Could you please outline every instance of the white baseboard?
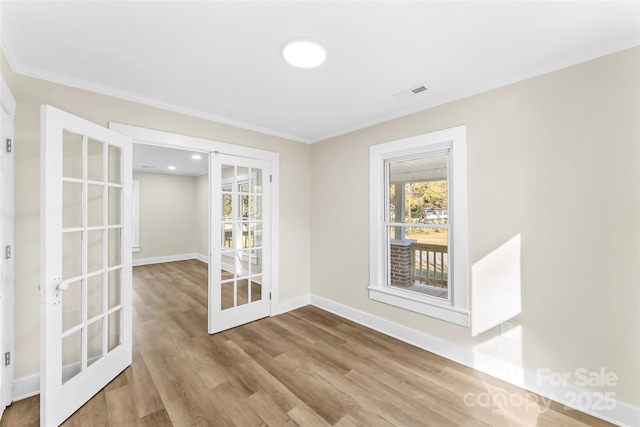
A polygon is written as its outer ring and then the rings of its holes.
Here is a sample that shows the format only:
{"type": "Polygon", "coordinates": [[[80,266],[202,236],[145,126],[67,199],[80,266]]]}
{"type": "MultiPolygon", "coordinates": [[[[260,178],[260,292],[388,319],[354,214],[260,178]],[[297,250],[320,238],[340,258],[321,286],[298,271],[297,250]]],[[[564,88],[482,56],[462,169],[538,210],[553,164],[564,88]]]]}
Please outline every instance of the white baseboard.
{"type": "Polygon", "coordinates": [[[199,260],[200,261],[208,264],[209,262],[209,257],[205,255],[199,253],[195,253],[194,255],[195,259],[199,260]]]}
{"type": "Polygon", "coordinates": [[[31,376],[25,377],[18,379],[13,382],[12,391],[12,401],[14,402],[40,394],[40,374],[36,374],[31,376]]]}
{"type": "Polygon", "coordinates": [[[190,259],[198,259],[199,254],[193,253],[186,254],[181,254],[165,256],[147,258],[133,259],[133,266],[138,266],[169,262],[189,260],[190,259]]]}
{"type": "MultiPolygon", "coordinates": [[[[496,358],[412,329],[312,294],[309,301],[313,305],[395,338],[497,378],[567,406],[571,406],[570,396],[586,396],[589,402],[602,402],[602,396],[570,384],[560,387],[550,385],[540,384],[537,373],[530,371],[496,358]]],[[[615,406],[611,409],[601,409],[579,408],[580,411],[620,426],[640,427],[640,409],[624,403],[614,401],[615,406]]]]}
{"type": "MultiPolygon", "coordinates": [[[[12,393],[12,401],[17,401],[40,394],[40,374],[36,374],[31,376],[22,378],[13,382],[12,393]]],[[[62,378],[69,378],[81,372],[81,368],[80,361],[72,364],[64,366],[62,369],[62,378]]],[[[90,364],[99,359],[99,358],[89,359],[89,364],[90,364]]]]}
{"type": "Polygon", "coordinates": [[[292,298],[284,301],[280,301],[277,306],[277,313],[274,313],[274,315],[283,313],[297,309],[310,304],[310,295],[303,295],[303,296],[292,298]]]}

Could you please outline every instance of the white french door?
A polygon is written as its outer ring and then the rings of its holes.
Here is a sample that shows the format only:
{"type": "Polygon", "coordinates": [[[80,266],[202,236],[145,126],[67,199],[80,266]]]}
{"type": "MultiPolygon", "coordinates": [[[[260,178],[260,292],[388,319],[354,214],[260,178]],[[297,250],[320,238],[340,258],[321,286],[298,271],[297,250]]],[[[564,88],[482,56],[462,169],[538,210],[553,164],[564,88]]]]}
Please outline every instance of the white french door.
{"type": "Polygon", "coordinates": [[[131,217],[132,189],[131,167],[132,141],[127,137],[52,107],[43,105],[41,111],[42,200],[41,315],[41,426],[56,426],[60,424],[128,366],[132,359],[131,265],[132,261],[132,221],[131,217]]]}
{"type": "Polygon", "coordinates": [[[271,165],[270,161],[212,153],[210,159],[211,221],[209,291],[209,333],[214,333],[269,316],[270,312],[271,268],[271,187],[270,183],[271,165]]]}

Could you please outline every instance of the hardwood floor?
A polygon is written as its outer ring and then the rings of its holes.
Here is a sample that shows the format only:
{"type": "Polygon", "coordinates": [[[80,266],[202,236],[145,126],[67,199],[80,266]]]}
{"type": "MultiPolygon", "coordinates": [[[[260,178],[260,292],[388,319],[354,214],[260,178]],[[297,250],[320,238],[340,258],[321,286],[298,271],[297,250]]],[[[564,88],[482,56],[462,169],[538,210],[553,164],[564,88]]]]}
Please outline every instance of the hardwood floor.
{"type": "MultiPolygon", "coordinates": [[[[207,266],[193,260],[134,268],[134,352],[132,365],[67,420],[64,426],[336,426],[340,427],[355,426],[606,426],[611,425],[551,401],[548,410],[541,397],[311,306],[261,320],[214,335],[207,335],[207,266]],[[516,405],[498,405],[511,395],[516,405]]],[[[38,396],[14,403],[6,411],[0,426],[37,426],[39,422],[38,396]]]]}

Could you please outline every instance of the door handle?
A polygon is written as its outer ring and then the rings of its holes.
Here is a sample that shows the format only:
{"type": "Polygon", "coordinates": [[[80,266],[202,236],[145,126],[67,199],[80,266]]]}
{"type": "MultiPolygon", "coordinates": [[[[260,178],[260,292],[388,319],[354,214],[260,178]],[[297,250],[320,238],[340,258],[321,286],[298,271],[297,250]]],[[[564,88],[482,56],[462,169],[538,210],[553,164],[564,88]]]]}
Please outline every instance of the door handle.
{"type": "Polygon", "coordinates": [[[54,288],[52,304],[54,306],[61,304],[61,296],[62,292],[69,288],[69,282],[62,282],[61,277],[57,277],[53,283],[57,283],[54,288]]]}

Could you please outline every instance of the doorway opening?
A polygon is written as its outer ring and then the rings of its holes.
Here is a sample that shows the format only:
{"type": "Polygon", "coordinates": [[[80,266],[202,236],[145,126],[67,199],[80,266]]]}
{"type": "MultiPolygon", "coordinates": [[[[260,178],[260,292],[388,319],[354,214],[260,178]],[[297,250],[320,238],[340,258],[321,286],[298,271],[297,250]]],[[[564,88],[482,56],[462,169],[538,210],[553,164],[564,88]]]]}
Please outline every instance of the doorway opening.
{"type": "MultiPolygon", "coordinates": [[[[209,153],[198,150],[161,146],[133,142],[133,173],[133,286],[134,298],[152,300],[161,298],[165,295],[171,298],[189,298],[189,307],[205,316],[191,324],[198,329],[207,330],[206,316],[209,269],[209,153]],[[139,285],[146,280],[156,280],[158,289],[156,295],[147,295],[148,287],[139,285]],[[190,291],[183,292],[182,288],[187,282],[198,289],[197,295],[190,291]],[[166,274],[173,277],[165,280],[166,274]]],[[[134,303],[134,309],[141,306],[134,303]]]]}
{"type": "Polygon", "coordinates": [[[132,138],[135,150],[164,151],[165,163],[155,164],[134,154],[134,180],[139,181],[140,207],[138,212],[140,219],[139,244],[134,244],[134,265],[139,265],[184,260],[197,260],[208,263],[208,332],[212,334],[279,312],[274,304],[278,297],[278,263],[278,207],[279,157],[278,153],[110,122],[110,128],[132,138]],[[166,239],[170,233],[163,221],[162,203],[148,208],[144,179],[153,174],[166,182],[182,172],[183,180],[191,180],[191,190],[169,190],[169,184],[156,186],[159,197],[165,205],[170,203],[173,214],[183,231],[171,239],[171,245],[182,245],[180,249],[174,249],[169,253],[158,252],[158,247],[147,247],[149,241],[166,239]],[[145,211],[151,211],[152,220],[160,223],[150,238],[148,228],[145,224],[145,211]],[[201,161],[201,171],[184,173],[185,167],[180,164],[180,156],[192,166],[195,161],[201,161]],[[208,159],[208,172],[202,161],[208,159]],[[186,201],[189,197],[196,200],[196,204],[186,201]],[[184,237],[196,235],[191,240],[184,237]]]}

